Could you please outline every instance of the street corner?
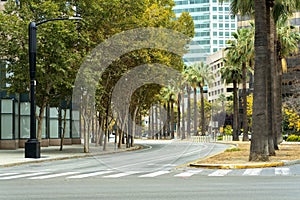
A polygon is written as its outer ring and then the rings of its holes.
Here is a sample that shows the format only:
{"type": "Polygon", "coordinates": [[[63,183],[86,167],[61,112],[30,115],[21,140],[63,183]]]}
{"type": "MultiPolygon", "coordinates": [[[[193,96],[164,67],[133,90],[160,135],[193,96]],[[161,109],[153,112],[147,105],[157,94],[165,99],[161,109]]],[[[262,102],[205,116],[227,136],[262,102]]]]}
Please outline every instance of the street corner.
{"type": "Polygon", "coordinates": [[[189,165],[190,167],[199,168],[216,169],[239,169],[256,168],[263,168],[274,167],[285,166],[285,163],[283,162],[269,162],[267,163],[254,163],[236,164],[204,164],[206,163],[200,164],[196,163],[192,163],[189,165]]]}

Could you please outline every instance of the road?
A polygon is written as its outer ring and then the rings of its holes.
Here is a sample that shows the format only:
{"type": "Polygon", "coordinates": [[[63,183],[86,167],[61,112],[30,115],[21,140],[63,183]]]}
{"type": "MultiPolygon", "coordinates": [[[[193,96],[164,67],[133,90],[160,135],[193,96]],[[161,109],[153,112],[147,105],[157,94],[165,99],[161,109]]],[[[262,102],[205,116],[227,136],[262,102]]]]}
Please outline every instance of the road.
{"type": "Polygon", "coordinates": [[[144,141],[145,149],[137,151],[87,158],[66,160],[43,163],[30,164],[0,169],[0,199],[106,199],[125,199],[132,200],[137,199],[141,200],[152,199],[223,199],[237,200],[244,199],[299,199],[300,165],[276,168],[230,170],[179,168],[177,166],[204,156],[211,155],[223,150],[226,146],[209,143],[199,144],[166,141],[160,142],[154,142],[144,141]]]}

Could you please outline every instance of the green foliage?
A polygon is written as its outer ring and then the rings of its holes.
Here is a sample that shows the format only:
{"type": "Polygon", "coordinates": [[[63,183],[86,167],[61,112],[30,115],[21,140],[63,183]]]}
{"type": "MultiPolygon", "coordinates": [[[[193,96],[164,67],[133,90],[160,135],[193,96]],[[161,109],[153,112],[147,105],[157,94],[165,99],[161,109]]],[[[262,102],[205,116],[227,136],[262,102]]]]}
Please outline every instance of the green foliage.
{"type": "Polygon", "coordinates": [[[224,129],[224,133],[227,135],[232,135],[233,129],[232,131],[232,126],[230,125],[226,125],[226,127],[224,129]]]}
{"type": "Polygon", "coordinates": [[[231,148],[224,151],[226,152],[232,152],[241,151],[241,149],[234,147],[236,148],[231,148]]]}
{"type": "Polygon", "coordinates": [[[293,134],[289,136],[288,137],[286,140],[286,141],[293,142],[300,142],[300,136],[299,135],[295,135],[293,134]]]}

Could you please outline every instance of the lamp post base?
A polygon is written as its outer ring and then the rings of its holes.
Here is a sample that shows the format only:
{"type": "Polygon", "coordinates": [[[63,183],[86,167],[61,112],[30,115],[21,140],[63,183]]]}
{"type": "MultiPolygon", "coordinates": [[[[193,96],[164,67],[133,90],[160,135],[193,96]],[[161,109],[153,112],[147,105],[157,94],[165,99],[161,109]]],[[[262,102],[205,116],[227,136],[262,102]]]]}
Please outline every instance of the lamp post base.
{"type": "Polygon", "coordinates": [[[25,144],[25,158],[40,158],[40,142],[36,139],[29,139],[25,144]]]}

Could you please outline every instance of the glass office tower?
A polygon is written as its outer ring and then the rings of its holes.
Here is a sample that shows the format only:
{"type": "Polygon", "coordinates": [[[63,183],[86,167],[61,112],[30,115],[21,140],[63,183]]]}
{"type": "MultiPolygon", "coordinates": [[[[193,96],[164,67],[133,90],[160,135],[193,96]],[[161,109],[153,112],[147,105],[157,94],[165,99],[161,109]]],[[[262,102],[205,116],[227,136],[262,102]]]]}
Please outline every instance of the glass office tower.
{"type": "Polygon", "coordinates": [[[193,18],[195,26],[195,36],[192,41],[190,45],[189,53],[184,56],[184,61],[187,63],[192,63],[200,61],[204,61],[205,63],[207,57],[217,51],[225,47],[227,40],[232,39],[232,33],[237,31],[237,18],[230,13],[230,2],[225,2],[221,4],[216,0],[174,0],[176,5],[173,9],[177,17],[183,12],[189,12],[193,18]]]}

